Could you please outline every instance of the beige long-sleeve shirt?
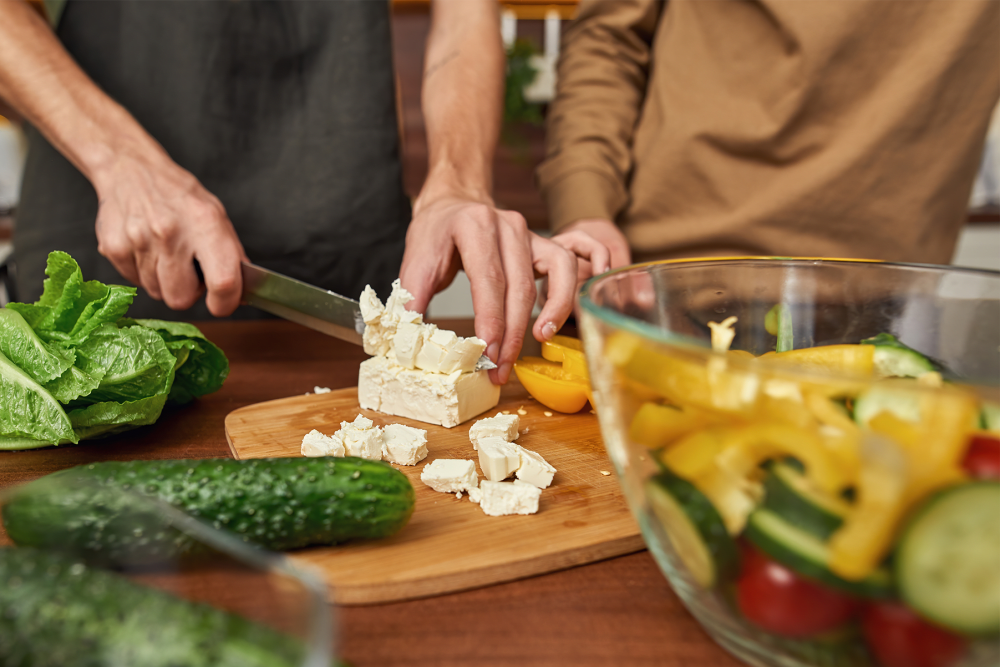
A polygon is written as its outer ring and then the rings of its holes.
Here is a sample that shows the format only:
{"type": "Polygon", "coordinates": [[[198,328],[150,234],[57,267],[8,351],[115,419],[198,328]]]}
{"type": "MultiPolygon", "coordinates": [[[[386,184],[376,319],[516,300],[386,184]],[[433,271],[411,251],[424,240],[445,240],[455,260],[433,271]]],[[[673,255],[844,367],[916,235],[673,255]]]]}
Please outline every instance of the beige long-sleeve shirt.
{"type": "Polygon", "coordinates": [[[557,97],[549,112],[547,158],[537,172],[554,230],[586,217],[612,219],[622,227],[638,259],[729,253],[869,258],[936,263],[950,262],[980,159],[991,112],[1000,97],[1000,2],[994,0],[671,0],[585,0],[563,39],[557,97]]]}

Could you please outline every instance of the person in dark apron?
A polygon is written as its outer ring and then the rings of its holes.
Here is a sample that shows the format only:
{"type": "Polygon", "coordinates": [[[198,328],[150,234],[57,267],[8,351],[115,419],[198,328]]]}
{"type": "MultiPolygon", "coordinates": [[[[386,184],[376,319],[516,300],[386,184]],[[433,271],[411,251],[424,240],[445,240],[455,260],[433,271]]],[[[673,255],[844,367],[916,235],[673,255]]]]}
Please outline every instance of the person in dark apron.
{"type": "Polygon", "coordinates": [[[551,241],[531,232],[520,214],[498,209],[491,197],[492,159],[501,121],[504,69],[498,8],[493,0],[433,2],[422,91],[430,159],[428,178],[414,204],[413,219],[402,188],[388,1],[295,2],[276,0],[210,0],[191,2],[44,0],[57,35],[23,2],[0,2],[0,94],[34,124],[14,238],[18,299],[33,302],[41,292],[46,255],[64,249],[78,260],[86,278],[115,283],[124,278],[142,287],[131,316],[196,319],[233,313],[240,299],[241,258],[355,298],[368,283],[385,299],[395,276],[415,295],[409,307],[419,311],[464,268],[472,286],[477,333],[498,368],[490,373],[494,382],[506,383],[532,315],[536,277],[549,277],[548,298],[532,328],[537,340],[550,340],[571,312],[579,281],[608,268],[609,250],[586,234],[565,234],[551,241]],[[195,260],[203,270],[206,301],[193,309],[200,292],[195,260]]]}
{"type": "MultiPolygon", "coordinates": [[[[411,209],[401,181],[388,2],[126,2],[68,2],[56,30],[66,49],[100,88],[126,108],[180,166],[192,173],[222,203],[249,258],[260,265],[356,299],[367,283],[384,297],[399,271],[411,209]]],[[[85,278],[110,283],[122,283],[118,270],[98,252],[93,226],[99,204],[92,184],[37,131],[28,129],[30,145],[14,239],[19,300],[35,301],[41,293],[47,253],[64,249],[80,263],[85,278]]],[[[176,318],[178,314],[140,290],[129,314],[138,317],[176,318]]],[[[203,299],[183,316],[200,320],[210,316],[203,299]]]]}

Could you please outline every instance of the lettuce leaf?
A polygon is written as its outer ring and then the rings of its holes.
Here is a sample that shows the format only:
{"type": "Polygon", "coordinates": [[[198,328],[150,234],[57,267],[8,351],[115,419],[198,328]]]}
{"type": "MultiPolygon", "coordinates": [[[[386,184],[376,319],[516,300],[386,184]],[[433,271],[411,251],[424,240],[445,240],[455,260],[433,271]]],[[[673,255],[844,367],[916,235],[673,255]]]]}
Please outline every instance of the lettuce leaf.
{"type": "Polygon", "coordinates": [[[70,421],[62,406],[52,395],[2,353],[0,353],[0,409],[0,449],[24,449],[48,444],[75,443],[79,441],[70,421]],[[32,445],[33,441],[41,444],[32,445]]]}
{"type": "Polygon", "coordinates": [[[221,349],[206,339],[198,328],[188,323],[147,319],[131,320],[125,319],[118,323],[134,323],[156,331],[163,339],[167,347],[177,358],[179,364],[169,398],[172,403],[184,404],[198,397],[218,390],[228,375],[229,369],[228,361],[221,349]]]}
{"type": "Polygon", "coordinates": [[[97,281],[84,282],[79,265],[66,252],[54,251],[48,257],[46,271],[48,277],[44,282],[43,293],[36,304],[10,303],[7,308],[19,312],[43,340],[74,344],[83,342],[90,333],[103,324],[115,322],[125,315],[136,293],[136,288],[117,285],[105,285],[97,281]]]}
{"type": "Polygon", "coordinates": [[[76,356],[74,352],[59,346],[44,342],[17,311],[6,309],[0,309],[0,351],[13,363],[39,383],[44,384],[58,378],[73,366],[76,356]]]}

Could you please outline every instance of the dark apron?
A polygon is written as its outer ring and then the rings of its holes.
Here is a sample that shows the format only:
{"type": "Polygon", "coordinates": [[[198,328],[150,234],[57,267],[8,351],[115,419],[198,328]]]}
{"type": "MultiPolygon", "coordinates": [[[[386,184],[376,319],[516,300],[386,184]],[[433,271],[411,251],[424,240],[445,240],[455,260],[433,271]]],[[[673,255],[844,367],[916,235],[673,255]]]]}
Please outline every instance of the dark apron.
{"type": "MultiPolygon", "coordinates": [[[[56,32],[71,55],[103,90],[129,110],[179,165],[193,173],[222,202],[252,262],[357,299],[367,283],[385,299],[400,267],[411,208],[402,187],[388,1],[303,2],[239,0],[188,2],[117,1],[87,2],[69,1],[56,32]]],[[[35,130],[29,130],[30,143],[14,236],[14,254],[19,300],[33,302],[41,293],[47,253],[59,248],[79,261],[85,278],[110,283],[126,282],[98,252],[94,230],[98,202],[91,184],[35,130]]],[[[210,318],[203,301],[181,315],[140,292],[129,315],[175,319],[210,318]]]]}

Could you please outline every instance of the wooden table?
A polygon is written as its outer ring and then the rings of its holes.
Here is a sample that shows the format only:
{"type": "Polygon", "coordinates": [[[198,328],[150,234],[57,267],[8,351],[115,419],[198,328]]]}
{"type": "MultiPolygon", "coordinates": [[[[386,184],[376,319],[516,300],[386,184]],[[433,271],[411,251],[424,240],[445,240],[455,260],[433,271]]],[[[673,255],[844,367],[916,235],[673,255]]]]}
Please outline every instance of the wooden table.
{"type": "MultiPolygon", "coordinates": [[[[336,611],[341,655],[356,667],[401,665],[414,666],[571,665],[576,667],[646,665],[687,667],[734,666],[741,664],[712,642],[670,589],[647,551],[547,575],[435,598],[366,607],[340,608],[336,611]]],[[[20,452],[0,452],[0,488],[78,464],[103,460],[229,457],[223,424],[226,413],[248,404],[311,391],[317,385],[334,389],[356,385],[358,365],[366,357],[361,349],[284,321],[208,322],[200,325],[205,334],[224,349],[231,362],[231,373],[223,389],[186,407],[165,412],[156,425],[102,441],[62,448],[20,452]]],[[[470,336],[471,321],[440,323],[470,336]]]]}

